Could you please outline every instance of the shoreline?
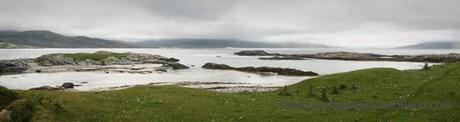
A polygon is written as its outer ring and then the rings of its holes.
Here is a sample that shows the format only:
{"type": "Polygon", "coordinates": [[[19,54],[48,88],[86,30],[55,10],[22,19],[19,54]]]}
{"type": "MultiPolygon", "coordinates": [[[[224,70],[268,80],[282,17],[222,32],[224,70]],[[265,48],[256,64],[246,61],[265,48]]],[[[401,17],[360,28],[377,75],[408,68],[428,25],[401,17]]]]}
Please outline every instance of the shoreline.
{"type": "MultiPolygon", "coordinates": [[[[181,87],[198,89],[202,89],[210,91],[228,93],[254,92],[266,92],[273,91],[288,85],[278,86],[280,85],[260,85],[247,83],[229,82],[210,82],[190,81],[185,81],[181,82],[153,82],[146,84],[125,85],[112,87],[101,87],[88,90],[79,90],[74,88],[72,89],[63,89],[58,91],[79,92],[103,92],[108,91],[121,90],[135,87],[150,86],[177,86],[181,87]]],[[[14,90],[34,91],[34,87],[30,89],[16,89],[14,90]]],[[[79,84],[74,87],[77,87],[81,86],[84,84],[79,84]]],[[[58,88],[58,86],[48,86],[54,88],[58,88]]],[[[47,89],[39,89],[40,90],[44,90],[46,91],[47,89]]],[[[48,89],[49,90],[55,90],[53,89],[48,89]]],[[[291,85],[293,84],[288,84],[291,85]]]]}

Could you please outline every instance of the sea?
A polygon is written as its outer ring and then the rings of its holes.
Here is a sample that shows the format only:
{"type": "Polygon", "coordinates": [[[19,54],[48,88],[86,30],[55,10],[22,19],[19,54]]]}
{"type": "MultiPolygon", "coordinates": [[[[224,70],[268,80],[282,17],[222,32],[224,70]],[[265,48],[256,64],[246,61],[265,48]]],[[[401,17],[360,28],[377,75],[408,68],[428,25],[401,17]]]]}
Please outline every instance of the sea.
{"type": "Polygon", "coordinates": [[[400,70],[420,69],[424,66],[425,62],[404,62],[382,61],[354,61],[332,60],[313,59],[301,60],[259,60],[257,56],[240,56],[234,55],[234,52],[245,50],[264,50],[271,53],[296,54],[307,54],[323,52],[332,52],[343,51],[395,55],[441,54],[454,53],[460,53],[460,50],[452,50],[448,49],[442,50],[412,49],[356,49],[334,48],[302,49],[304,48],[204,48],[195,49],[173,48],[69,48],[41,48],[39,49],[0,49],[0,60],[16,59],[21,58],[34,58],[45,54],[56,53],[68,53],[105,51],[118,52],[130,52],[154,54],[180,59],[180,63],[187,65],[191,69],[179,70],[173,70],[163,73],[138,74],[126,73],[81,72],[36,73],[30,73],[0,76],[0,85],[12,89],[28,89],[47,85],[52,86],[57,86],[66,82],[79,83],[85,83],[74,89],[80,91],[87,91],[118,87],[159,83],[174,83],[193,82],[234,83],[248,86],[275,87],[290,85],[314,77],[296,76],[281,76],[277,75],[269,76],[243,72],[227,70],[211,70],[200,68],[204,64],[210,62],[214,63],[225,64],[236,67],[251,66],[263,66],[289,68],[311,71],[324,75],[347,72],[364,69],[373,68],[394,68],[400,70]]]}

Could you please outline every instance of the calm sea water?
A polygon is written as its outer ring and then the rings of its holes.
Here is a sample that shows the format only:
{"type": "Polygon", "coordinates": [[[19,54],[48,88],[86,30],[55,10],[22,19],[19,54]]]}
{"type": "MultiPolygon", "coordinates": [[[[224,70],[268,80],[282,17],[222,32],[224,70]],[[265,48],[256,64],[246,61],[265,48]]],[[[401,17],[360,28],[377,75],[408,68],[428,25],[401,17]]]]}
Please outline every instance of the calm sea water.
{"type": "MultiPolygon", "coordinates": [[[[83,82],[89,82],[77,88],[79,90],[92,90],[109,87],[114,87],[126,85],[130,85],[145,84],[159,82],[186,82],[190,81],[211,82],[224,82],[245,83],[245,85],[276,86],[288,85],[299,82],[310,77],[265,76],[248,73],[234,71],[216,70],[206,70],[199,67],[208,62],[227,64],[233,66],[266,66],[292,68],[316,72],[322,75],[351,71],[361,69],[381,67],[394,68],[402,70],[409,69],[417,69],[423,67],[424,63],[406,62],[372,61],[354,61],[322,60],[317,59],[307,60],[258,60],[257,57],[249,57],[232,55],[234,52],[249,49],[237,48],[199,49],[177,49],[173,48],[157,49],[109,49],[105,48],[95,49],[91,49],[0,49],[0,60],[8,59],[27,58],[34,58],[44,54],[55,53],[92,52],[101,51],[124,52],[131,52],[157,54],[180,59],[180,63],[191,66],[194,65],[191,69],[174,71],[166,73],[139,74],[117,73],[108,74],[89,72],[72,72],[50,73],[31,73],[25,74],[0,76],[0,85],[13,89],[27,89],[47,85],[59,85],[65,82],[72,82],[76,83],[83,82]]],[[[460,50],[395,50],[375,49],[371,50],[365,49],[307,49],[285,48],[281,49],[261,49],[270,52],[293,54],[304,53],[312,53],[338,51],[364,52],[368,53],[409,55],[422,54],[431,54],[460,53],[460,50]]]]}

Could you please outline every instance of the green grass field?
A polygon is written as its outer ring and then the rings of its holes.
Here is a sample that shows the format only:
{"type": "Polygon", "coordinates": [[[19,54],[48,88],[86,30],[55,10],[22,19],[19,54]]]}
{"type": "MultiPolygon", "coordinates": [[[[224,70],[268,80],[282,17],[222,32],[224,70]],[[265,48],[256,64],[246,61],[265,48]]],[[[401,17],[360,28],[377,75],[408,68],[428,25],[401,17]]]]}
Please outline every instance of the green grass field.
{"type": "Polygon", "coordinates": [[[301,82],[276,91],[261,93],[246,92],[242,93],[219,93],[198,89],[186,88],[175,86],[146,86],[130,88],[122,90],[99,92],[36,91],[18,91],[23,97],[34,101],[35,107],[33,121],[78,121],[82,122],[105,121],[209,121],[413,121],[417,122],[428,121],[460,121],[460,63],[451,63],[443,65],[434,66],[429,70],[414,70],[402,71],[386,68],[376,68],[322,76],[301,82]]]}

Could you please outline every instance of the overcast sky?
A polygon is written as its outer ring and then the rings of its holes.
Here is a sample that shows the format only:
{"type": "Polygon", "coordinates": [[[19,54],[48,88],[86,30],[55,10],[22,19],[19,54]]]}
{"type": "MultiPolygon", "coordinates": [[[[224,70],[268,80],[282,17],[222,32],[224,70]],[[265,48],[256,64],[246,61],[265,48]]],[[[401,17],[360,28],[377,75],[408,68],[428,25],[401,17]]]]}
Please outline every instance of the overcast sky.
{"type": "Polygon", "coordinates": [[[218,38],[273,42],[299,42],[325,44],[333,46],[354,47],[391,47],[430,41],[460,41],[460,0],[0,0],[0,30],[48,30],[69,35],[78,35],[123,40],[135,40],[173,38],[218,38]]]}

